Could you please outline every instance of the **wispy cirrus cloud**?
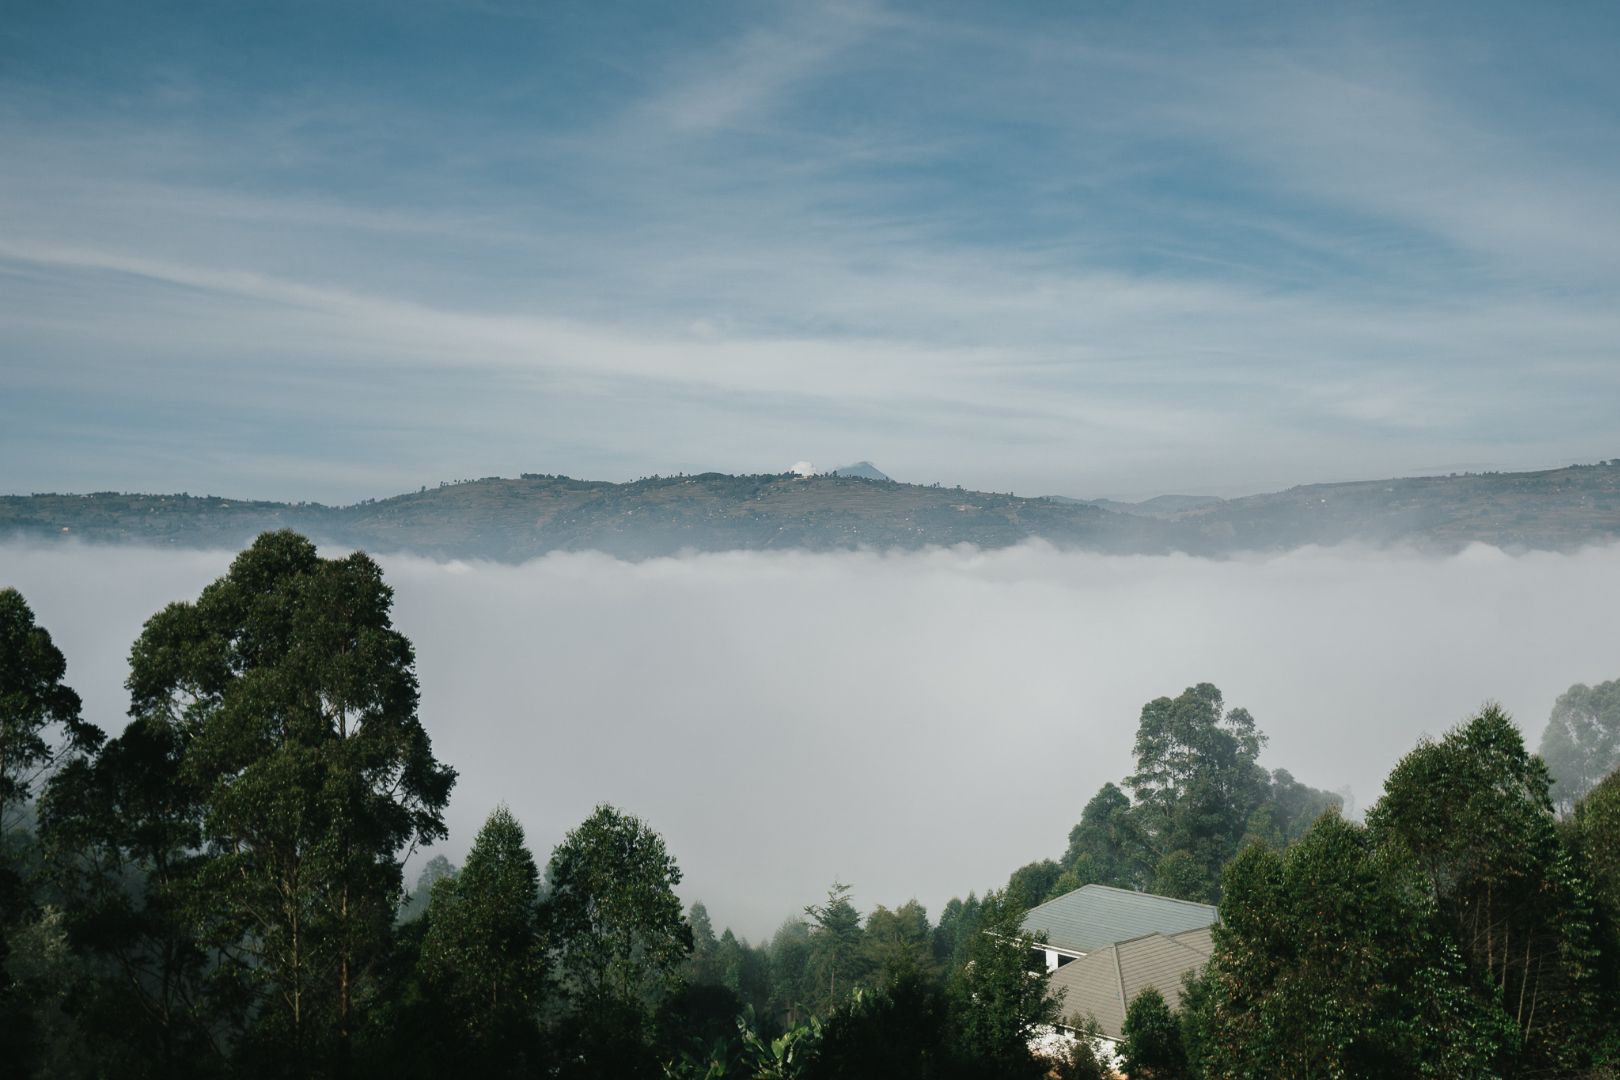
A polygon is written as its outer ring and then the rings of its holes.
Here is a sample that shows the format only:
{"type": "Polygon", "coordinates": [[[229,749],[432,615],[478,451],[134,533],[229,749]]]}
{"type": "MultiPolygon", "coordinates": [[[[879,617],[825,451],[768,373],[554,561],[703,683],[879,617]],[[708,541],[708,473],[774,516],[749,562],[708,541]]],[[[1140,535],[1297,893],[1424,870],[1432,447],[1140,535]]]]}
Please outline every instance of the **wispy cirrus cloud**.
{"type": "MultiPolygon", "coordinates": [[[[1608,421],[1595,405],[1616,391],[1615,124],[1587,102],[1532,85],[1500,63],[1511,21],[1472,59],[1442,53],[1433,27],[1374,10],[1350,29],[1326,16],[1156,25],[1131,14],[997,19],[863,3],[631,24],[564,7],[537,22],[417,13],[362,63],[345,62],[344,42],[377,29],[365,8],[337,8],[330,36],[277,68],[276,35],[230,70],[206,49],[237,34],[227,18],[203,18],[161,45],[139,26],[101,75],[14,63],[0,136],[16,165],[0,182],[0,266],[14,286],[0,306],[17,417],[0,484],[24,488],[54,458],[25,443],[116,418],[95,396],[166,407],[205,396],[243,432],[225,459],[280,458],[244,399],[275,400],[290,440],[372,475],[398,459],[398,485],[493,470],[465,435],[473,412],[498,462],[617,476],[691,466],[780,467],[793,460],[877,457],[897,475],[1083,494],[1198,486],[1226,491],[1463,459],[1530,465],[1607,453],[1608,421]],[[370,450],[314,437],[335,410],[379,440],[370,450]],[[421,85],[397,82],[436,34],[449,44],[421,85]],[[1534,121],[1561,103],[1573,120],[1554,130],[1534,121]]],[[[51,486],[103,487],[64,470],[51,486]]],[[[127,419],[124,444],[156,429],[127,419]]],[[[1533,43],[1581,59],[1585,45],[1533,43]]]]}

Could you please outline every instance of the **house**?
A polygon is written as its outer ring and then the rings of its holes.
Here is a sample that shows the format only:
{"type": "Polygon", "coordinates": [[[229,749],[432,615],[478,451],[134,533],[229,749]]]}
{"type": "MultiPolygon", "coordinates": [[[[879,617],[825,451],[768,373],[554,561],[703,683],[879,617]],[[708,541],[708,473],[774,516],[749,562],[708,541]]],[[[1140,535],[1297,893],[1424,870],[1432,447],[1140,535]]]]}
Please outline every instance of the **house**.
{"type": "Polygon", "coordinates": [[[1045,933],[1046,942],[1036,947],[1044,953],[1045,968],[1049,973],[1107,946],[1153,934],[1173,934],[1209,927],[1218,920],[1217,909],[1210,905],[1092,883],[1028,910],[1022,928],[1034,934],[1045,933]]]}
{"type": "Polygon", "coordinates": [[[1088,885],[1031,909],[1023,921],[1024,930],[1046,934],[1047,942],[1035,946],[1040,955],[1035,964],[1045,967],[1049,993],[1062,996],[1061,1020],[1057,1027],[1037,1032],[1031,1047],[1046,1056],[1061,1056],[1065,1044],[1081,1037],[1081,1026],[1089,1017],[1098,1027],[1094,1045],[1106,1063],[1115,1064],[1129,1002],[1145,989],[1156,988],[1172,1009],[1179,1007],[1184,976],[1201,972],[1213,951],[1212,928],[1219,918],[1215,906],[1100,885],[1088,885]]]}
{"type": "Polygon", "coordinates": [[[1087,1017],[1097,1022],[1102,1050],[1113,1053],[1122,1038],[1124,1021],[1130,1001],[1147,988],[1156,989],[1172,1010],[1179,1009],[1184,975],[1201,973],[1213,950],[1210,926],[1173,934],[1153,933],[1110,945],[1066,965],[1048,976],[1049,993],[1062,994],[1062,1015],[1057,1034],[1075,1037],[1087,1017]]]}

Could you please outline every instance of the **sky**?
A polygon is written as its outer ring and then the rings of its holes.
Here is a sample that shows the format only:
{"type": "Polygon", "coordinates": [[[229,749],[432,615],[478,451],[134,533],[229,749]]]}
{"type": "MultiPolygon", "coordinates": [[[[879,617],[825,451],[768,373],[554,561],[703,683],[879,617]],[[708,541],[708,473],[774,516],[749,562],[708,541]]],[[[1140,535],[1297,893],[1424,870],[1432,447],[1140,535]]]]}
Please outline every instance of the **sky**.
{"type": "Polygon", "coordinates": [[[895,478],[1038,495],[1240,494],[1304,482],[1592,461],[1620,454],[1620,8],[1610,4],[691,3],[447,0],[198,3],[8,0],[0,35],[0,492],[158,490],[345,503],[461,478],[539,471],[617,480],[682,471],[754,472],[870,459],[895,478]]]}
{"type": "MultiPolygon", "coordinates": [[[[906,553],[735,553],[623,562],[595,554],[554,554],[520,566],[384,557],[396,624],[415,644],[423,721],[439,758],[460,771],[440,851],[459,864],[484,816],[505,801],[540,860],[602,800],[638,815],[662,835],[683,872],[680,895],[706,904],[715,923],[758,941],[839,881],[851,883],[859,911],[919,899],[935,919],[948,898],[1001,886],[1019,865],[1063,855],[1068,832],[1100,784],[1127,776],[1140,706],[1206,680],[1251,712],[1269,739],[1260,760],[1320,789],[1349,789],[1357,813],[1373,803],[1390,768],[1424,736],[1437,737],[1494,699],[1514,715],[1534,749],[1557,696],[1572,685],[1616,678],[1612,597],[1620,593],[1620,544],[1573,553],[1506,554],[1480,545],[1442,559],[1397,549],[1310,548],[1268,557],[1106,556],[1028,545],[986,553],[964,548],[906,553]]],[[[68,660],[67,680],[84,698],[86,719],[119,731],[127,706],[125,658],[144,621],[171,601],[190,599],[227,568],[232,553],[0,543],[0,579],[19,587],[68,660]]]]}

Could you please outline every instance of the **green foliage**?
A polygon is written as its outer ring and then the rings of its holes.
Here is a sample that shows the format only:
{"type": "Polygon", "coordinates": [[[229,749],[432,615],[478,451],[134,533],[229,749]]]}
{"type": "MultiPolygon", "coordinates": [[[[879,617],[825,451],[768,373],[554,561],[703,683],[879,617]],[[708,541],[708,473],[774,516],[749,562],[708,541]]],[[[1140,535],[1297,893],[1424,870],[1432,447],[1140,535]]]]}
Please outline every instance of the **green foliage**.
{"type": "MultiPolygon", "coordinates": [[[[1123,782],[1137,795],[1135,803],[1118,785],[1106,783],[1087,804],[1072,831],[1056,877],[1048,882],[1043,900],[1092,883],[1145,891],[1209,903],[1218,898],[1220,871],[1246,840],[1259,839],[1278,847],[1291,843],[1323,812],[1340,806],[1340,797],[1300,784],[1284,769],[1268,775],[1256,761],[1265,739],[1245,709],[1226,710],[1220,690],[1207,683],[1188,688],[1176,698],[1161,697],[1142,707],[1135,746],[1136,771],[1123,782]]],[[[1031,881],[1043,864],[1032,864],[1017,873],[1031,881]]]]}
{"type": "Polygon", "coordinates": [[[1546,766],[1526,751],[1520,731],[1499,707],[1489,706],[1473,719],[1402,758],[1386,782],[1384,798],[1369,812],[1368,823],[1382,843],[1412,853],[1452,941],[1456,942],[1479,985],[1489,989],[1484,998],[1509,1019],[1522,1041],[1514,1060],[1518,1069],[1570,1070],[1583,1065],[1598,1006],[1592,975],[1596,958],[1590,898],[1554,825],[1546,766]]]}
{"type": "Polygon", "coordinates": [[[390,594],[375,563],[362,554],[325,561],[304,538],[286,532],[263,535],[194,603],[172,604],[149,620],[130,654],[131,725],[89,762],[73,762],[54,777],[41,804],[42,821],[64,893],[72,899],[71,930],[89,953],[112,967],[85,995],[85,1011],[112,1029],[105,1043],[132,1046],[154,1071],[183,1072],[226,1052],[256,1071],[313,1074],[344,1067],[371,993],[370,974],[390,948],[404,849],[444,835],[441,813],[455,774],[437,762],[416,714],[417,693],[410,645],[389,623],[390,594]]]}
{"type": "Polygon", "coordinates": [[[699,985],[724,985],[724,979],[718,955],[719,945],[706,906],[700,902],[695,902],[690,907],[687,918],[692,933],[693,947],[685,968],[685,978],[691,983],[699,985]]]}
{"type": "Polygon", "coordinates": [[[914,899],[891,911],[880,904],[868,915],[862,936],[863,966],[878,987],[892,986],[903,980],[932,978],[938,970],[932,952],[932,933],[926,910],[914,899]]]}
{"type": "Polygon", "coordinates": [[[1185,849],[1176,849],[1162,856],[1155,867],[1149,891],[1161,895],[1189,899],[1205,899],[1212,893],[1208,883],[1208,868],[1200,863],[1192,853],[1185,849]]]}
{"type": "Polygon", "coordinates": [[[32,611],[16,588],[0,588],[0,840],[9,835],[16,824],[12,817],[17,806],[31,799],[34,783],[65,754],[92,752],[103,741],[102,731],[82,719],[80,697],[63,682],[67,662],[45,629],[36,625],[32,611]],[[63,745],[54,747],[49,737],[53,728],[59,729],[63,745]]]}
{"type": "Polygon", "coordinates": [[[1614,924],[1620,927],[1620,771],[1612,773],[1590,791],[1575,805],[1572,824],[1574,835],[1588,873],[1596,903],[1614,924]]]}
{"type": "Polygon", "coordinates": [[[1194,1045],[1208,1054],[1200,1064],[1207,1075],[1223,1077],[1323,1076],[1474,1076],[1491,1074],[1498,1052],[1512,1037],[1494,1013],[1470,999],[1470,982],[1454,947],[1436,927],[1437,909],[1414,862],[1402,850],[1376,847],[1367,831],[1331,815],[1319,819],[1300,842],[1284,855],[1258,844],[1245,849],[1226,871],[1221,924],[1215,931],[1216,948],[1204,984],[1190,1004],[1196,1015],[1194,1045]]]}
{"type": "Polygon", "coordinates": [[[1063,1057],[1053,1063],[1049,1074],[1056,1080],[1112,1080],[1116,1075],[1111,1065],[1099,1051],[1098,1047],[1101,1037],[1101,1030],[1095,1019],[1088,1017],[1079,1023],[1074,1039],[1063,1057]]]}
{"type": "Polygon", "coordinates": [[[856,992],[829,1016],[823,1028],[818,1053],[804,1075],[810,1080],[935,1080],[963,1073],[953,1052],[952,1023],[949,1000],[942,986],[909,974],[880,991],[856,992]]]}
{"type": "Polygon", "coordinates": [[[738,937],[728,928],[721,936],[717,953],[724,986],[731,990],[748,1006],[762,1012],[769,1008],[771,998],[770,959],[766,948],[753,946],[738,937]]]}
{"type": "Polygon", "coordinates": [[[743,1041],[750,1058],[750,1075],[756,1080],[797,1080],[808,1075],[810,1066],[819,1048],[823,1030],[820,1020],[811,1015],[805,1022],[795,1025],[775,1038],[765,1039],[754,1028],[744,1025],[741,1032],[743,1041]]]}
{"type": "Polygon", "coordinates": [[[95,1075],[98,1062],[84,1030],[69,1008],[72,995],[79,988],[80,974],[71,955],[62,911],[46,906],[35,919],[15,925],[9,936],[7,954],[0,958],[0,994],[7,1005],[0,1037],[8,1069],[15,1069],[19,1074],[58,1077],[89,1077],[95,1075]]]}
{"type": "Polygon", "coordinates": [[[54,885],[63,897],[68,930],[85,970],[75,1005],[108,1073],[124,1076],[178,1077],[211,1075],[224,1068],[225,1037],[244,1023],[242,998],[204,948],[190,910],[197,894],[198,869],[204,863],[201,798],[179,775],[186,740],[179,726],[137,718],[91,760],[71,761],[50,780],[40,804],[42,838],[52,861],[54,885]]]}
{"type": "Polygon", "coordinates": [[[1214,1076],[1208,1067],[1215,1057],[1217,987],[1208,966],[1201,970],[1183,975],[1178,1016],[1181,1028],[1181,1039],[1187,1057],[1188,1075],[1196,1080],[1214,1076]]]}
{"type": "Polygon", "coordinates": [[[1611,773],[1575,805],[1573,813],[1565,824],[1565,833],[1592,897],[1594,934],[1599,946],[1597,979],[1601,995],[1595,1058],[1620,1075],[1620,772],[1611,773]]]}
{"type": "Polygon", "coordinates": [[[1272,771],[1267,798],[1251,817],[1248,826],[1248,839],[1262,841],[1280,848],[1297,841],[1322,814],[1342,808],[1342,797],[1299,783],[1285,768],[1272,771]]]}
{"type": "Polygon", "coordinates": [[[1124,1020],[1120,1050],[1127,1074],[1135,1080],[1182,1080],[1188,1073],[1187,1058],[1182,1039],[1181,1026],[1158,990],[1148,986],[1131,1000],[1124,1020]]]}
{"type": "Polygon", "coordinates": [[[1105,783],[1085,806],[1080,821],[1070,832],[1068,847],[1060,863],[1065,873],[1073,874],[1073,888],[1093,883],[1129,888],[1139,884],[1143,839],[1134,817],[1129,796],[1113,783],[1105,783]]]}
{"type": "Polygon", "coordinates": [[[770,1004],[773,1011],[784,1017],[790,1025],[799,1023],[810,1014],[809,1003],[818,989],[811,974],[811,934],[809,926],[802,918],[793,917],[784,921],[772,938],[767,949],[767,966],[770,984],[770,1004]]]}
{"type": "Polygon", "coordinates": [[[543,949],[538,926],[539,872],[525,844],[523,829],[504,806],[491,813],[471,849],[460,875],[442,878],[433,885],[420,961],[424,976],[453,1016],[476,1060],[520,1069],[526,1056],[533,1056],[537,1030],[535,1021],[542,991],[543,949]]]}
{"type": "Polygon", "coordinates": [[[1008,900],[1027,909],[1043,902],[1048,898],[1063,871],[1058,863],[1048,859],[1029,863],[1012,873],[1005,894],[1008,900]]]}
{"type": "Polygon", "coordinates": [[[942,910],[939,922],[933,933],[933,951],[936,962],[946,971],[957,971],[966,961],[968,948],[978,933],[981,911],[981,902],[971,891],[966,900],[952,898],[942,910]]]}
{"type": "Polygon", "coordinates": [[[1550,794],[1557,808],[1565,813],[1604,777],[1620,766],[1620,679],[1593,685],[1575,684],[1557,699],[1543,734],[1539,753],[1546,763],[1553,781],[1550,794]]]}
{"type": "Polygon", "coordinates": [[[1154,858],[1155,879],[1166,856],[1183,851],[1191,867],[1171,867],[1164,881],[1178,886],[1177,897],[1205,901],[1215,899],[1221,869],[1240,845],[1251,817],[1268,795],[1268,776],[1256,763],[1264,738],[1246,709],[1226,710],[1219,689],[1202,682],[1174,699],[1162,697],[1143,706],[1135,744],[1136,772],[1125,780],[1135,797],[1135,816],[1154,858]]]}
{"type": "Polygon", "coordinates": [[[1031,1055],[1027,1044],[1036,1027],[1056,1023],[1061,1003],[1048,996],[1046,979],[1027,971],[1028,953],[1043,939],[1022,929],[1023,907],[999,893],[988,893],[980,906],[978,929],[966,947],[966,963],[955,973],[950,987],[957,1050],[963,1058],[994,1065],[1001,1076],[1039,1075],[1043,1068],[1031,1055]]]}
{"type": "Polygon", "coordinates": [[[410,922],[426,914],[434,885],[441,880],[455,877],[459,870],[443,854],[437,854],[426,861],[418,875],[416,885],[401,903],[397,919],[401,923],[410,922]]]}
{"type": "Polygon", "coordinates": [[[846,988],[851,986],[864,974],[861,953],[862,933],[859,914],[850,900],[850,885],[834,881],[823,904],[807,906],[803,911],[809,921],[810,939],[809,965],[818,1004],[823,1010],[837,1002],[841,977],[846,988]]]}
{"type": "MultiPolygon", "coordinates": [[[[64,681],[66,661],[17,589],[0,587],[0,1060],[58,1060],[54,1047],[72,1044],[59,1036],[61,1011],[56,988],[40,985],[40,976],[11,977],[6,970],[23,965],[35,972],[43,924],[34,920],[41,858],[33,827],[36,784],[59,767],[76,763],[102,743],[102,731],[82,719],[80,698],[64,681]]],[[[51,925],[60,929],[61,914],[50,914],[51,925]]]]}
{"type": "Polygon", "coordinates": [[[412,646],[390,623],[391,594],[376,563],[361,553],[327,561],[303,537],[283,532],[262,535],[194,604],[173,604],[148,621],[130,656],[132,713],[145,728],[171,731],[179,744],[178,780],[199,802],[206,857],[197,867],[189,906],[206,942],[227,957],[228,970],[254,1005],[243,1048],[260,1060],[274,1056],[300,1072],[346,1057],[367,970],[388,945],[399,893],[402,850],[444,836],[442,813],[455,773],[436,761],[418,717],[412,646]]]}
{"type": "Polygon", "coordinates": [[[603,804],[554,850],[547,868],[548,896],[543,908],[543,921],[566,994],[582,1009],[595,1010],[610,1002],[629,1016],[645,1016],[671,988],[692,946],[692,936],[674,889],[682,875],[660,836],[636,817],[603,804]]]}

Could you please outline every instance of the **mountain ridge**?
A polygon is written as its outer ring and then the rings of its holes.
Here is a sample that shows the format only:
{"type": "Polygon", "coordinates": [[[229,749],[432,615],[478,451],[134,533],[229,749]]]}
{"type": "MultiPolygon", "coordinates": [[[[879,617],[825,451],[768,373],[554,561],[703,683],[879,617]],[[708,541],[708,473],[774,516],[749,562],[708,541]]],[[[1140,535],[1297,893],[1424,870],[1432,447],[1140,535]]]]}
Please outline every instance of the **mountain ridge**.
{"type": "Polygon", "coordinates": [[[437,557],[520,561],[553,551],[600,551],[623,558],[652,558],[689,551],[902,549],[969,544],[992,549],[1039,538],[1057,546],[1113,553],[1222,555],[1354,542],[1454,551],[1477,541],[1512,550],[1566,550],[1620,539],[1620,459],[1529,473],[1484,473],[1315,484],[1241,498],[1148,500],[1135,513],[1062,497],[1027,497],[830,474],[685,474],[619,483],[533,473],[458,482],[344,506],[199,496],[110,493],[0,495],[0,535],[194,547],[240,547],[264,529],[294,528],[326,543],[437,557]]]}

